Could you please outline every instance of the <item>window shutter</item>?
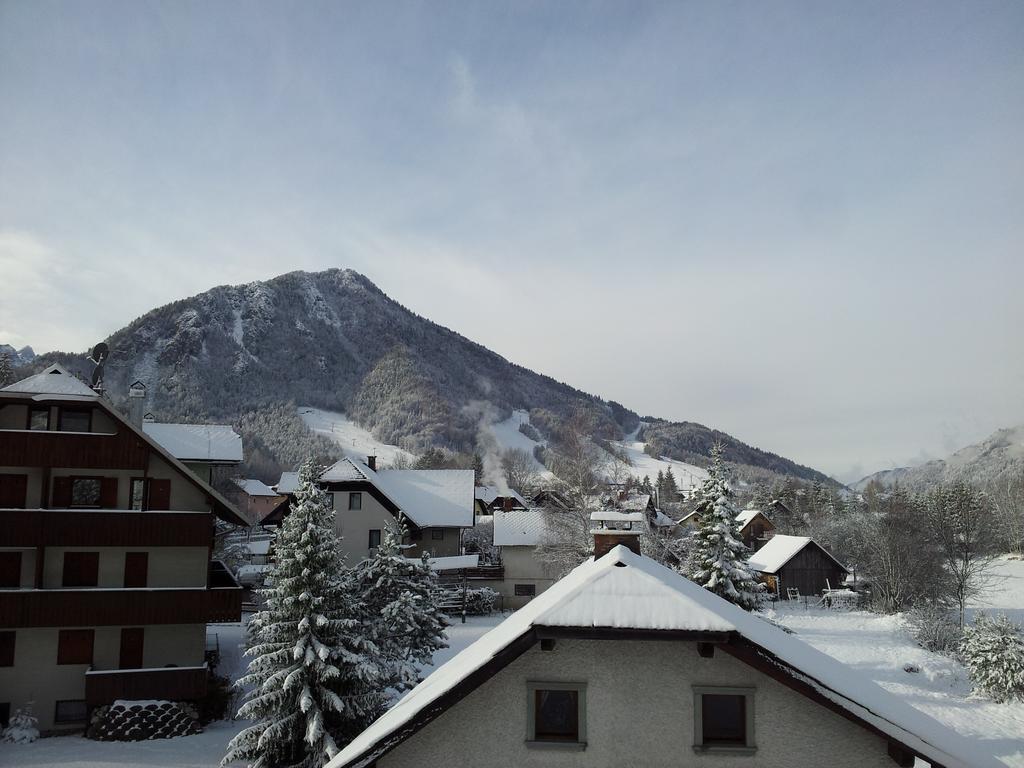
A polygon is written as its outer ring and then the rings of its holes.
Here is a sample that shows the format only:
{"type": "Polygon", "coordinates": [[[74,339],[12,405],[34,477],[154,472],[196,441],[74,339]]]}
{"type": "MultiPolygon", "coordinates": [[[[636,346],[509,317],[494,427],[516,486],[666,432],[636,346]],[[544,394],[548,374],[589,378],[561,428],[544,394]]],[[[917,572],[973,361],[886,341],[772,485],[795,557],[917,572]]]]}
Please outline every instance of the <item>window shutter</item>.
{"type": "Polygon", "coordinates": [[[52,498],[52,506],[56,508],[67,508],[71,506],[72,498],[72,479],[69,477],[56,477],[53,479],[52,498]]]}
{"type": "Polygon", "coordinates": [[[98,587],[98,552],[64,552],[62,587],[98,587]]]}
{"type": "Polygon", "coordinates": [[[22,552],[18,551],[0,551],[0,588],[20,588],[21,578],[22,552]]]}
{"type": "Polygon", "coordinates": [[[170,497],[171,485],[169,479],[155,479],[150,479],[149,504],[149,509],[157,511],[166,511],[170,509],[170,497]]]}
{"type": "Polygon", "coordinates": [[[101,480],[100,503],[101,508],[106,509],[118,509],[118,478],[114,477],[103,477],[101,480]]]}
{"type": "Polygon", "coordinates": [[[0,508],[9,508],[24,509],[26,504],[27,490],[27,474],[1,474],[0,479],[0,508]]]}
{"type": "Polygon", "coordinates": [[[90,629],[83,630],[60,630],[58,637],[58,655],[57,664],[92,664],[93,658],[94,630],[90,629]]]}
{"type": "Polygon", "coordinates": [[[146,588],[148,581],[148,552],[129,552],[125,553],[124,588],[146,588]]]}

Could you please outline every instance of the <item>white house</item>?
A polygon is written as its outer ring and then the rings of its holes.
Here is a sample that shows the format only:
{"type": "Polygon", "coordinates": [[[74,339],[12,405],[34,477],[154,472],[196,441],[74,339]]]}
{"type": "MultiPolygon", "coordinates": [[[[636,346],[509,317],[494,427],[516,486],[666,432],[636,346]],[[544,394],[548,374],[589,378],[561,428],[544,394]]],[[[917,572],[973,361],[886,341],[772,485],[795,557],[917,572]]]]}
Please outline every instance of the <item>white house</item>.
{"type": "Polygon", "coordinates": [[[519,608],[550,587],[556,581],[546,570],[543,563],[536,556],[537,546],[542,543],[547,530],[546,515],[542,509],[533,508],[527,509],[495,512],[493,520],[494,545],[499,548],[504,572],[502,581],[489,584],[503,595],[503,603],[506,608],[519,608]]]}
{"type": "Polygon", "coordinates": [[[677,768],[681,766],[811,768],[850,768],[911,766],[918,757],[926,764],[948,768],[986,768],[1000,763],[977,752],[950,730],[846,666],[761,619],[734,606],[670,570],[614,542],[630,540],[621,530],[595,533],[596,557],[587,561],[434,672],[357,737],[328,764],[329,768],[447,766],[540,766],[677,768]]]}

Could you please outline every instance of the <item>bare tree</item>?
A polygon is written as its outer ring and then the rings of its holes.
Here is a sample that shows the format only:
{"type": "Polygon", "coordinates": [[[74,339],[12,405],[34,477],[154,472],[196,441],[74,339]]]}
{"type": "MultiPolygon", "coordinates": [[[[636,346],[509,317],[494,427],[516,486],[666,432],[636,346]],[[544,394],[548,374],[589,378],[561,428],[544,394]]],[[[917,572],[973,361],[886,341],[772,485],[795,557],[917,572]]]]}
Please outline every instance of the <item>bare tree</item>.
{"type": "Polygon", "coordinates": [[[1024,468],[1009,471],[992,482],[989,489],[1000,539],[1007,550],[1020,556],[1024,554],[1024,468]]]}
{"type": "Polygon", "coordinates": [[[950,592],[959,610],[960,627],[964,626],[964,613],[967,600],[983,592],[986,586],[986,578],[997,551],[996,519],[990,501],[986,495],[962,481],[934,489],[926,498],[927,521],[951,583],[950,592]]]}
{"type": "Polygon", "coordinates": [[[501,458],[501,466],[505,480],[509,487],[520,493],[526,493],[536,485],[537,477],[534,460],[531,454],[523,449],[511,448],[503,452],[501,458]]]}

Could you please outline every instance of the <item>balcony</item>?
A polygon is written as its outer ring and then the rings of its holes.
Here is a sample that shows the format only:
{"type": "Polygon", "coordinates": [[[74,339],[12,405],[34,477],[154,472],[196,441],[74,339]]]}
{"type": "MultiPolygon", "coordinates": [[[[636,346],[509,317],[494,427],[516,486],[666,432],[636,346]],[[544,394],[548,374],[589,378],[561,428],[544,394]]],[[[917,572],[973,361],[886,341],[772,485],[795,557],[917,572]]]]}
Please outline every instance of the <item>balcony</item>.
{"type": "Polygon", "coordinates": [[[98,671],[89,669],[85,676],[86,683],[85,690],[86,705],[90,708],[110,703],[117,699],[142,700],[196,701],[204,697],[207,689],[208,669],[205,664],[198,667],[174,667],[147,669],[98,671]]]}
{"type": "Polygon", "coordinates": [[[2,509],[0,513],[0,547],[77,546],[114,546],[137,547],[162,546],[209,546],[213,539],[213,519],[209,513],[100,510],[78,509],[74,510],[2,509]]]}
{"type": "Polygon", "coordinates": [[[136,626],[241,621],[242,588],[235,587],[203,588],[102,589],[0,590],[0,628],[127,626],[136,626]]]}
{"type": "Polygon", "coordinates": [[[72,467],[84,469],[145,469],[148,448],[143,439],[127,431],[118,434],[20,430],[3,430],[0,434],[0,466],[19,467],[72,467]]]}

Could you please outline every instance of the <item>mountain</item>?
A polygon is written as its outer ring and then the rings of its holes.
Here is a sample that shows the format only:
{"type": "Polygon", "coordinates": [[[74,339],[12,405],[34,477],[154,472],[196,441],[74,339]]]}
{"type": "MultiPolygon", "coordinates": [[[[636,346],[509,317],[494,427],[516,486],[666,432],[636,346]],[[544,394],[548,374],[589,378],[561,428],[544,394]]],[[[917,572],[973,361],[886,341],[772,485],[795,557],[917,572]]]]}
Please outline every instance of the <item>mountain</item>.
{"type": "Polygon", "coordinates": [[[0,344],[0,357],[7,355],[13,366],[20,366],[32,363],[35,359],[36,355],[31,346],[25,346],[20,349],[17,349],[11,345],[7,344],[0,344]]]}
{"type": "MultiPolygon", "coordinates": [[[[292,272],[264,282],[219,287],[151,311],[106,339],[111,349],[104,382],[113,401],[122,402],[131,383],[138,378],[148,386],[147,408],[163,420],[231,420],[249,433],[248,442],[268,459],[284,466],[309,449],[292,445],[304,433],[314,443],[314,436],[294,415],[295,404],[344,413],[380,440],[418,453],[434,445],[468,453],[478,449],[478,435],[486,425],[508,418],[516,408],[528,411],[532,426],[556,446],[570,419],[597,440],[620,440],[641,426],[636,412],[515,364],[466,338],[413,313],[391,299],[365,277],[350,270],[334,269],[318,273],[292,272]]],[[[703,461],[714,440],[724,443],[727,460],[809,480],[828,481],[820,472],[755,448],[701,425],[650,420],[645,430],[658,439],[657,448],[663,455],[703,461]]],[[[39,357],[33,369],[55,359],[85,374],[91,369],[84,355],[53,353],[39,357]]],[[[319,449],[326,453],[331,445],[321,439],[319,449]]]]}
{"type": "Polygon", "coordinates": [[[963,479],[985,487],[1006,478],[1024,475],[1024,425],[1016,427],[998,430],[981,442],[961,449],[945,460],[933,460],[918,466],[897,468],[881,471],[865,477],[852,486],[856,490],[862,490],[873,481],[887,487],[897,483],[911,489],[917,489],[937,483],[963,479]]]}

